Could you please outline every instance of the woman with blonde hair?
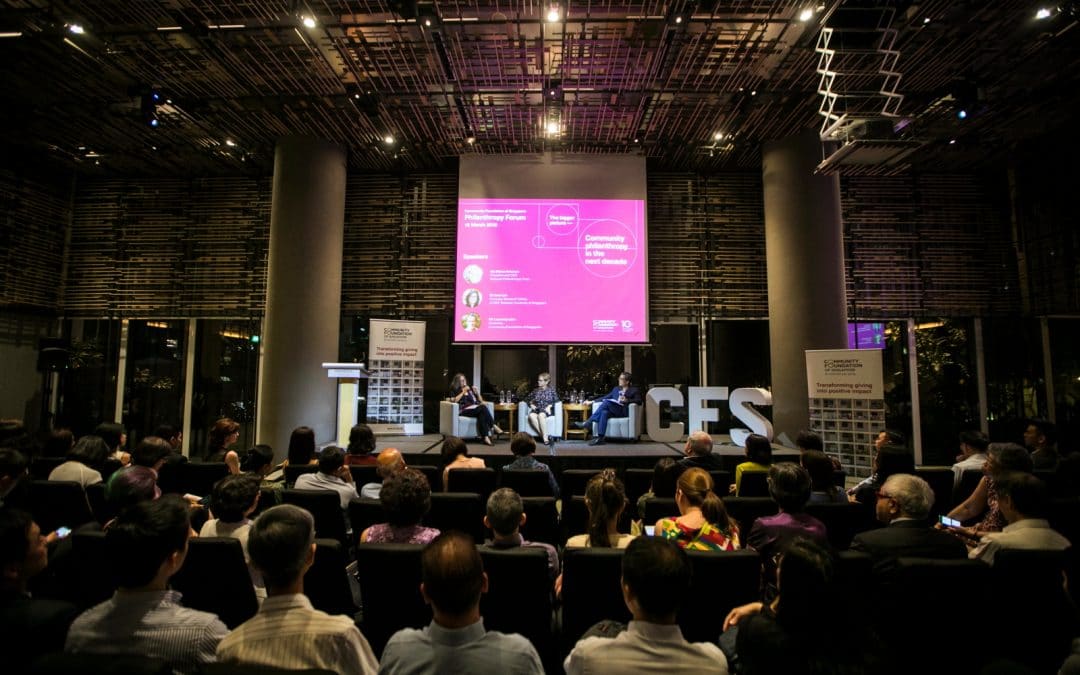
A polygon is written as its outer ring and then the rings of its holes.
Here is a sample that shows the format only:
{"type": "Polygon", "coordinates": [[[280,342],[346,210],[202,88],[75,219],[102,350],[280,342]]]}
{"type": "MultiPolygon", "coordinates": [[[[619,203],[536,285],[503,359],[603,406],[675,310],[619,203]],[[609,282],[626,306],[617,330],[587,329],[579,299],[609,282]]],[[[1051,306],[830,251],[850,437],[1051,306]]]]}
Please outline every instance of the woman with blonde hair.
{"type": "Polygon", "coordinates": [[[672,540],[680,547],[692,550],[738,550],[740,546],[738,524],[728,514],[721,498],[715,494],[713,480],[710,474],[701,468],[690,468],[683,472],[677,480],[675,500],[681,515],[674,519],[666,518],[659,520],[655,527],[655,536],[672,540]]]}

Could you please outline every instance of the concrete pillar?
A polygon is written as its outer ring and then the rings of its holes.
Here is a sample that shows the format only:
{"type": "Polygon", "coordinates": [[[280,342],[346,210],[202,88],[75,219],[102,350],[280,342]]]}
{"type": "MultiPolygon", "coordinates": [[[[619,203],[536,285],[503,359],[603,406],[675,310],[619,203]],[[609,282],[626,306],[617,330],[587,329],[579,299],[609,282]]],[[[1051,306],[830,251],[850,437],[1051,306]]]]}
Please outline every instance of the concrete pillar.
{"type": "Polygon", "coordinates": [[[763,182],[768,288],[773,420],[776,433],[786,432],[790,436],[809,426],[808,401],[804,349],[846,349],[846,303],[843,234],[838,175],[814,175],[814,169],[823,157],[821,142],[817,133],[811,130],[793,137],[766,143],[763,148],[763,182]]]}
{"type": "Polygon", "coordinates": [[[346,170],[346,154],[342,148],[321,140],[303,137],[286,137],[277,142],[274,166],[265,316],[257,414],[257,443],[271,444],[278,460],[285,456],[291,429],[304,424],[313,428],[318,443],[331,442],[336,438],[336,382],[327,377],[321,363],[338,360],[346,170]]]}

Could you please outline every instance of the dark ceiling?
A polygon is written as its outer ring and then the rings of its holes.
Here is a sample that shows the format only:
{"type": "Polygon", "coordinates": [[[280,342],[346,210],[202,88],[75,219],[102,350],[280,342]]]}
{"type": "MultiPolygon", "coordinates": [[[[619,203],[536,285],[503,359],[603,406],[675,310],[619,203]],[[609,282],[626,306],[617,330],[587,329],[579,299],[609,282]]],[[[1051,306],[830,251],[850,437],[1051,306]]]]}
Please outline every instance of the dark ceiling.
{"type": "Polygon", "coordinates": [[[0,0],[0,32],[22,35],[1,38],[0,143],[9,163],[45,156],[92,173],[135,175],[198,175],[271,171],[275,138],[291,133],[317,135],[347,146],[353,171],[409,171],[450,168],[463,153],[570,152],[643,152],[653,169],[709,171],[760,167],[760,142],[809,128],[835,128],[839,140],[864,145],[841,165],[847,171],[892,172],[910,165],[958,170],[984,166],[1031,138],[1066,129],[1080,107],[1080,33],[1076,1],[1049,0],[1049,17],[1037,19],[1038,1],[932,0],[926,2],[750,1],[745,2],[528,0],[307,0],[0,0]]]}

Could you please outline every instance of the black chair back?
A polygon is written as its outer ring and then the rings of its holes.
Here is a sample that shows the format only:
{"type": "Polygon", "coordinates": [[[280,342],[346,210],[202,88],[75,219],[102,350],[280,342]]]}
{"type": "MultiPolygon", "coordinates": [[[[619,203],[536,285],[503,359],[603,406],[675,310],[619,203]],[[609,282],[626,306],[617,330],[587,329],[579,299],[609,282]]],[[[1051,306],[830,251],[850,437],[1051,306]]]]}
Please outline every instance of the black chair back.
{"type": "Polygon", "coordinates": [[[522,497],[523,505],[526,516],[526,522],[521,531],[523,538],[528,541],[537,541],[559,546],[566,541],[561,539],[556,501],[553,497],[522,497]]]}
{"type": "Polygon", "coordinates": [[[952,497],[952,501],[953,505],[960,504],[970,496],[974,491],[984,475],[981,470],[969,469],[961,472],[960,481],[956,485],[952,497]]]}
{"type": "Polygon", "coordinates": [[[369,483],[376,483],[381,482],[377,472],[377,467],[374,465],[352,465],[349,468],[352,475],[354,484],[359,488],[369,483]]]}
{"type": "Polygon", "coordinates": [[[255,615],[258,606],[249,570],[239,540],[228,537],[199,537],[190,539],[188,552],[181,570],[170,579],[171,586],[183,593],[183,604],[188,607],[214,613],[231,629],[255,615]]]}
{"type": "Polygon", "coordinates": [[[572,547],[564,550],[564,560],[562,594],[563,610],[563,631],[564,647],[569,650],[593,624],[605,619],[628,622],[631,617],[623,598],[621,586],[621,565],[623,550],[608,548],[584,548],[572,547]]]}
{"type": "Polygon", "coordinates": [[[259,664],[244,664],[233,662],[223,663],[216,663],[200,664],[198,672],[199,675],[339,675],[336,671],[316,668],[302,669],[290,669],[271,667],[259,664]]]}
{"type": "Polygon", "coordinates": [[[745,542],[749,534],[754,521],[759,517],[775,515],[778,511],[777,505],[771,498],[755,497],[726,497],[722,498],[729,515],[738,522],[740,531],[740,541],[745,542]]]}
{"type": "Polygon", "coordinates": [[[953,488],[955,476],[950,467],[917,467],[914,474],[928,482],[936,498],[930,515],[935,518],[939,515],[947,513],[953,508],[953,488]]]}
{"type": "Polygon", "coordinates": [[[548,570],[548,557],[546,552],[538,548],[517,548],[496,550],[481,546],[480,552],[489,583],[489,591],[481,597],[481,612],[486,629],[520,634],[530,640],[542,654],[551,641],[552,585],[548,570]]]}
{"type": "Polygon", "coordinates": [[[648,499],[645,503],[643,522],[646,525],[652,525],[662,518],[677,518],[680,514],[679,510],[675,502],[674,498],[664,498],[654,497],[648,499]]]}
{"type": "Polygon", "coordinates": [[[590,479],[601,471],[601,469],[566,469],[561,472],[560,477],[560,491],[563,499],[566,500],[574,496],[583,496],[585,493],[585,489],[590,479]]]}
{"type": "Polygon", "coordinates": [[[743,471],[739,483],[738,491],[736,496],[741,497],[769,497],[768,481],[768,471],[743,471]]]}
{"type": "Polygon", "coordinates": [[[493,468],[462,469],[451,469],[447,474],[448,487],[447,492],[456,493],[475,493],[480,495],[482,500],[486,503],[487,498],[496,488],[496,473],[493,468]]]}
{"type": "Polygon", "coordinates": [[[424,474],[428,481],[432,492],[439,492],[443,491],[442,478],[442,470],[440,467],[428,465],[411,465],[408,467],[418,471],[424,474]]]}
{"type": "Polygon", "coordinates": [[[180,494],[188,493],[202,497],[211,496],[214,484],[229,474],[228,466],[221,462],[188,462],[186,463],[168,463],[161,468],[167,473],[175,472],[176,480],[175,485],[165,486],[160,486],[163,492],[174,492],[180,494]]]}
{"type": "Polygon", "coordinates": [[[43,533],[49,533],[62,526],[74,529],[79,526],[94,520],[84,489],[80,483],[72,481],[59,481],[33,480],[29,490],[27,508],[43,533]]]}
{"type": "Polygon", "coordinates": [[[846,482],[846,473],[843,469],[838,469],[833,471],[833,485],[834,485],[840,488],[845,488],[846,482]]]}
{"type": "Polygon", "coordinates": [[[73,567],[77,582],[74,586],[74,596],[70,599],[81,608],[86,609],[106,600],[111,597],[116,587],[113,569],[108,560],[105,548],[105,532],[85,527],[72,533],[72,555],[79,563],[73,567]]]}
{"type": "Polygon", "coordinates": [[[541,469],[525,470],[505,470],[501,470],[501,487],[511,488],[523,497],[552,497],[553,495],[547,471],[541,469]]]}
{"type": "Polygon", "coordinates": [[[68,460],[63,457],[36,457],[31,461],[29,470],[31,478],[37,480],[48,480],[49,476],[53,470],[68,460]]]}
{"type": "Polygon", "coordinates": [[[98,523],[103,525],[116,515],[111,507],[107,502],[105,494],[105,482],[88,485],[85,489],[86,498],[93,514],[94,518],[98,523]]]}
{"type": "Polygon", "coordinates": [[[806,513],[821,521],[825,526],[828,539],[833,548],[837,550],[843,550],[849,548],[854,535],[877,527],[876,523],[869,517],[869,513],[863,505],[854,503],[817,503],[806,505],[806,513]]]}
{"type": "Polygon", "coordinates": [[[561,519],[563,539],[576,535],[586,533],[588,528],[588,512],[582,494],[569,497],[564,493],[561,519]]]}
{"type": "Polygon", "coordinates": [[[630,505],[636,504],[638,498],[649,490],[654,473],[653,469],[637,468],[627,468],[623,476],[624,486],[630,505]]]}
{"type": "Polygon", "coordinates": [[[297,478],[301,475],[307,473],[313,473],[318,471],[318,466],[313,463],[308,465],[286,466],[283,471],[286,486],[291,488],[295,483],[297,478]]]}
{"type": "Polygon", "coordinates": [[[304,591],[315,608],[333,615],[346,615],[354,618],[358,611],[354,602],[346,568],[348,561],[347,551],[338,540],[321,538],[316,540],[316,549],[314,563],[304,576],[304,591]]]}
{"type": "Polygon", "coordinates": [[[482,543],[484,539],[483,518],[485,514],[485,505],[479,494],[450,492],[451,493],[432,493],[431,498],[431,509],[423,521],[424,525],[438,529],[442,532],[453,530],[461,531],[473,537],[475,543],[482,543]]]}
{"type": "Polygon", "coordinates": [[[839,600],[852,616],[862,617],[872,611],[869,589],[873,586],[873,558],[867,553],[853,550],[839,550],[836,555],[835,580],[836,590],[839,600]]]}
{"type": "Polygon", "coordinates": [[[377,656],[381,655],[387,641],[399,629],[408,627],[420,628],[430,623],[432,616],[430,608],[425,604],[419,590],[421,579],[421,553],[424,546],[413,544],[362,544],[357,546],[356,556],[362,599],[362,631],[377,656]]]}
{"type": "Polygon", "coordinates": [[[691,588],[685,597],[678,618],[684,637],[689,641],[714,642],[722,632],[724,621],[731,609],[758,599],[758,587],[761,571],[760,556],[753,550],[732,551],[688,551],[693,573],[691,588]]]}
{"type": "Polygon", "coordinates": [[[712,478],[714,483],[714,492],[722,497],[728,494],[729,487],[733,480],[732,474],[724,470],[709,470],[708,472],[712,478]]]}
{"type": "Polygon", "coordinates": [[[170,664],[164,660],[150,657],[144,654],[101,654],[82,652],[75,653],[57,652],[42,655],[33,662],[25,672],[29,675],[83,675],[88,672],[97,675],[173,675],[174,671],[170,664]]]}
{"type": "Polygon", "coordinates": [[[996,552],[991,573],[995,604],[1000,616],[1023,616],[1023,620],[1010,629],[1010,639],[996,644],[1000,656],[1025,664],[1037,672],[1055,672],[1069,652],[1071,640],[1080,629],[1073,604],[1063,584],[1064,574],[1072,562],[1070,554],[1065,551],[1003,549],[996,552]]]}
{"type": "Polygon", "coordinates": [[[336,491],[326,490],[307,490],[285,489],[282,493],[283,503],[296,505],[309,511],[315,519],[316,537],[333,539],[343,542],[347,542],[345,518],[341,508],[340,497],[336,491]]]}
{"type": "Polygon", "coordinates": [[[351,500],[348,509],[353,535],[354,543],[359,543],[359,539],[363,531],[372,525],[380,523],[387,522],[381,501],[377,499],[362,498],[351,500]]]}

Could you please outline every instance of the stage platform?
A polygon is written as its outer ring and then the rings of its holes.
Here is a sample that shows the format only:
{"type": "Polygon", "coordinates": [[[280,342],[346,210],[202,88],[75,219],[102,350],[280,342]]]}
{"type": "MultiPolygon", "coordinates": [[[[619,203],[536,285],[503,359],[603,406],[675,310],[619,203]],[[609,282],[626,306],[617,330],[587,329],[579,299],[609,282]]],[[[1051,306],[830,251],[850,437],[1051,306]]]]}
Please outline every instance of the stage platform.
{"type": "MultiPolygon", "coordinates": [[[[682,458],[685,439],[678,443],[658,443],[645,436],[637,442],[610,440],[603,445],[591,446],[584,440],[558,440],[553,451],[538,443],[535,458],[550,465],[556,473],[565,469],[614,468],[621,471],[627,468],[652,468],[660,457],[682,458]]],[[[438,434],[427,434],[422,436],[377,436],[376,441],[378,450],[394,447],[401,451],[409,465],[440,465],[439,455],[443,437],[438,434]]],[[[469,455],[483,458],[488,467],[500,468],[513,460],[508,435],[504,434],[492,447],[477,441],[468,441],[469,455]]],[[[731,443],[728,436],[714,437],[714,453],[722,458],[724,469],[733,472],[736,465],[746,460],[744,449],[731,443]]],[[[773,444],[774,461],[790,461],[799,459],[798,450],[773,444]]]]}

